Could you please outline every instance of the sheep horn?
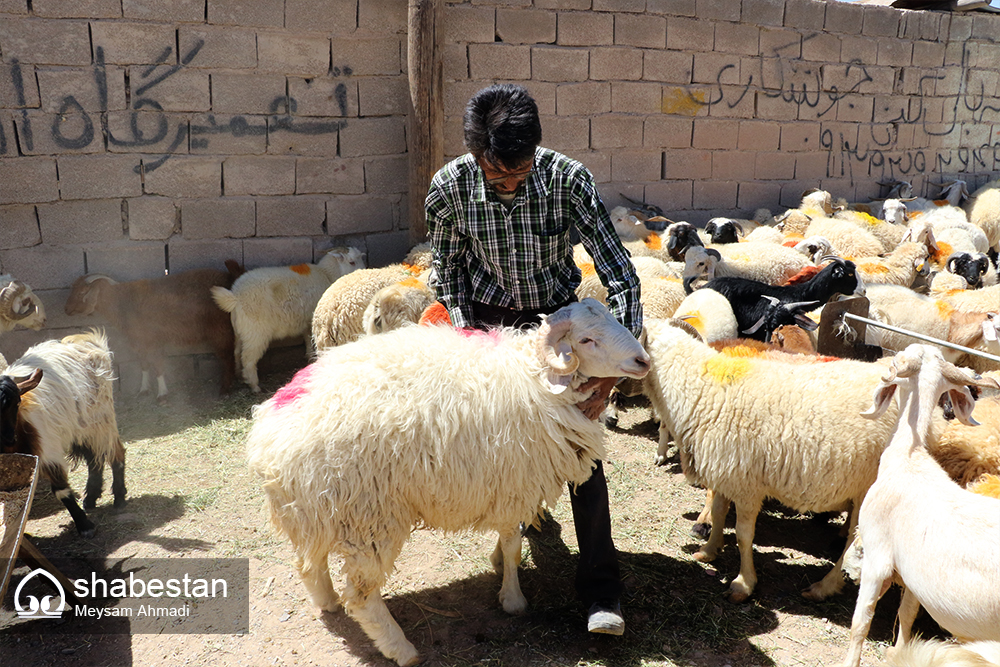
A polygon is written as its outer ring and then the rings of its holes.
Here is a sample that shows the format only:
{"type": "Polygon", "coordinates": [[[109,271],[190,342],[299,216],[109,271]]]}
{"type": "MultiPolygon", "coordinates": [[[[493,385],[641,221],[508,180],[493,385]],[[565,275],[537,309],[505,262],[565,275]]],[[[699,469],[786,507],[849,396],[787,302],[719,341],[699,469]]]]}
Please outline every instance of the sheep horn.
{"type": "Polygon", "coordinates": [[[986,388],[993,388],[994,386],[989,379],[984,379],[971,373],[965,372],[960,369],[949,362],[945,362],[942,367],[942,376],[951,383],[963,386],[968,385],[974,385],[986,388]]]}
{"type": "Polygon", "coordinates": [[[570,375],[575,372],[579,365],[579,360],[572,350],[561,352],[557,351],[557,347],[562,339],[570,330],[572,326],[572,320],[571,313],[567,310],[560,310],[544,319],[538,331],[539,352],[542,359],[559,375],[570,375]]]}
{"type": "Polygon", "coordinates": [[[835,262],[843,262],[843,259],[835,255],[825,255],[820,258],[820,262],[828,261],[829,260],[835,262]]]}
{"type": "Polygon", "coordinates": [[[946,269],[952,273],[956,273],[954,266],[959,258],[960,253],[955,253],[949,257],[946,263],[946,269]]]}
{"type": "Polygon", "coordinates": [[[42,369],[38,368],[29,376],[11,377],[11,379],[17,386],[20,394],[22,395],[34,389],[41,381],[43,373],[42,369]]]}
{"type": "Polygon", "coordinates": [[[744,229],[741,224],[735,221],[732,221],[735,226],[739,231],[742,236],[744,233],[744,229]]]}
{"type": "Polygon", "coordinates": [[[33,314],[36,310],[36,304],[30,300],[22,310],[15,310],[13,307],[14,300],[25,293],[28,288],[26,284],[20,281],[13,281],[0,292],[0,308],[7,311],[9,319],[15,321],[22,320],[33,314]]]}

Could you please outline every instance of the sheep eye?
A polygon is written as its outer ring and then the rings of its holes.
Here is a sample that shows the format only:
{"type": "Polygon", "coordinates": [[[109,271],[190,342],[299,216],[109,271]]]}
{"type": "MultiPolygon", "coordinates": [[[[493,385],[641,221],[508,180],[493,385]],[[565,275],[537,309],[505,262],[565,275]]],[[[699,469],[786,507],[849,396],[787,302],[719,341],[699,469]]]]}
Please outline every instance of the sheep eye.
{"type": "Polygon", "coordinates": [[[585,344],[592,343],[593,339],[585,337],[586,338],[582,338],[579,342],[581,344],[585,344]]]}

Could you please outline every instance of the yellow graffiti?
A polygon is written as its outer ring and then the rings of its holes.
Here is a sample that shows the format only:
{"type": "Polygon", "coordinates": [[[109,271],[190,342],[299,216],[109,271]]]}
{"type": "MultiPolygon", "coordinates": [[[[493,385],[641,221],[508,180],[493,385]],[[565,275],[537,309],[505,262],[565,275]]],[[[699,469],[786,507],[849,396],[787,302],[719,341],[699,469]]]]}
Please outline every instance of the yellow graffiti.
{"type": "Polygon", "coordinates": [[[695,116],[700,110],[706,106],[704,91],[689,91],[682,88],[671,88],[664,91],[661,107],[663,113],[671,114],[695,116]]]}

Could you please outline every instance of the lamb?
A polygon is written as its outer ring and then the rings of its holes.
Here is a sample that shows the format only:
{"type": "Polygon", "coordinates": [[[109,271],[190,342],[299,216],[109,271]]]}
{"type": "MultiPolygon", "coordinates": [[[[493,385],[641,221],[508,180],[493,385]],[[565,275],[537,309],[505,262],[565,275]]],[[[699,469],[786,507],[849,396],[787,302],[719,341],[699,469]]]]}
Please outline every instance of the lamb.
{"type": "Polygon", "coordinates": [[[228,314],[217,308],[209,289],[216,286],[227,288],[233,284],[232,265],[229,271],[197,269],[157,278],[120,283],[105,275],[93,274],[82,276],[73,283],[64,308],[66,314],[72,316],[100,315],[125,337],[127,344],[135,353],[142,371],[140,394],[150,392],[150,372],[155,373],[157,381],[157,400],[164,403],[168,392],[164,374],[164,367],[168,350],[202,351],[207,346],[219,360],[222,366],[220,393],[229,392],[235,376],[234,341],[233,327],[228,314]]]}
{"type": "Polygon", "coordinates": [[[964,279],[968,289],[977,289],[983,286],[983,277],[989,269],[989,259],[985,254],[977,253],[958,252],[951,255],[946,262],[946,271],[960,276],[964,279]]]}
{"type": "MultiPolygon", "coordinates": [[[[645,381],[648,396],[661,420],[660,441],[672,434],[680,451],[682,468],[688,480],[714,490],[711,537],[694,558],[711,562],[722,548],[724,521],[730,501],[737,503],[736,533],[741,557],[740,575],[730,585],[730,599],[735,602],[746,600],[757,584],[751,549],[755,522],[764,498],[771,497],[796,510],[821,512],[841,509],[849,502],[858,509],[869,486],[875,481],[879,456],[890,436],[895,415],[891,412],[873,424],[859,416],[867,400],[868,388],[876,382],[886,368],[876,363],[795,355],[795,363],[747,354],[736,357],[717,352],[670,321],[646,321],[644,336],[652,367],[645,381]]],[[[802,593],[818,601],[842,589],[841,559],[825,578],[802,593]]]]}
{"type": "Polygon", "coordinates": [[[120,441],[114,408],[112,355],[103,332],[93,331],[35,344],[6,369],[0,380],[0,444],[4,453],[24,453],[38,456],[41,474],[50,482],[53,493],[66,506],[80,535],[89,539],[96,533],[96,526],[79,506],[69,485],[66,459],[85,460],[89,466],[84,508],[93,509],[103,490],[103,469],[106,463],[112,464],[114,507],[122,507],[125,502],[125,450],[120,441]]]}
{"type": "Polygon", "coordinates": [[[833,218],[814,218],[804,233],[805,237],[821,236],[829,240],[836,249],[846,258],[865,257],[879,255],[887,250],[879,239],[871,232],[850,221],[833,218]]]}
{"type": "Polygon", "coordinates": [[[407,323],[417,323],[426,309],[435,301],[435,292],[424,283],[414,277],[383,288],[377,292],[363,314],[363,326],[365,334],[371,335],[397,329],[407,323]]]}
{"type": "Polygon", "coordinates": [[[774,227],[763,225],[751,231],[747,234],[744,240],[747,242],[780,244],[784,242],[784,237],[781,231],[774,227]]]}
{"type": "Polygon", "coordinates": [[[988,240],[989,247],[995,251],[1000,249],[1000,181],[995,180],[984,185],[975,191],[964,205],[964,209],[967,213],[969,222],[983,230],[988,240]]]}
{"type": "Polygon", "coordinates": [[[885,257],[870,257],[858,258],[854,260],[858,273],[867,285],[882,284],[902,285],[907,287],[911,286],[919,275],[929,274],[928,251],[927,247],[924,243],[906,242],[899,245],[885,257]]]}
{"type": "Polygon", "coordinates": [[[727,244],[739,242],[740,236],[745,234],[743,226],[737,221],[730,218],[718,217],[709,220],[706,224],[705,229],[705,233],[711,236],[711,243],[716,244],[727,244]]]}
{"type": "Polygon", "coordinates": [[[211,295],[220,308],[231,316],[236,339],[234,356],[242,368],[243,378],[255,394],[260,392],[257,364],[273,340],[296,336],[304,337],[307,356],[313,356],[310,329],[313,313],[320,298],[333,281],[345,274],[364,266],[362,253],[355,248],[332,248],[315,264],[301,264],[283,267],[264,267],[251,270],[232,283],[231,289],[221,286],[212,288],[211,295]]]}
{"type": "Polygon", "coordinates": [[[1000,642],[951,643],[934,640],[914,640],[897,650],[883,663],[883,667],[994,667],[1000,663],[1000,642]]]}
{"type": "Polygon", "coordinates": [[[1,275],[0,281],[0,334],[13,329],[17,326],[38,330],[44,326],[46,321],[44,306],[41,301],[25,283],[15,280],[9,275],[1,275]]]}
{"type": "Polygon", "coordinates": [[[1000,396],[981,397],[977,401],[972,416],[982,426],[970,427],[956,420],[933,419],[927,439],[929,452],[951,479],[964,488],[968,486],[984,474],[1000,475],[1000,396]]]}
{"type": "Polygon", "coordinates": [[[520,522],[531,523],[543,502],[551,505],[559,498],[564,482],[582,483],[604,453],[603,428],[574,406],[584,395],[575,390],[586,377],[645,376],[650,359],[639,343],[596,301],[589,299],[561,308],[533,331],[502,329],[472,335],[443,326],[410,327],[331,348],[255,411],[247,446],[250,469],[262,479],[273,525],[293,543],[298,570],[316,606],[332,611],[340,602],[328,573],[328,553],[342,555],[347,581],[344,606],[385,656],[404,666],[418,663],[418,653],[391,616],[379,592],[413,528],[498,530],[500,540],[492,562],[504,574],[499,599],[507,613],[522,613],[527,606],[516,579],[521,545],[520,522]],[[425,382],[412,382],[417,368],[425,382]]]}
{"type": "Polygon", "coordinates": [[[690,247],[686,254],[685,261],[684,281],[685,291],[690,293],[692,282],[705,275],[710,282],[713,278],[726,276],[754,280],[773,285],[780,285],[813,263],[807,257],[791,248],[773,244],[744,242],[744,243],[725,245],[714,248],[690,247]]]}
{"type": "Polygon", "coordinates": [[[965,641],[1000,641],[1000,541],[1000,500],[971,493],[956,485],[927,452],[926,438],[938,397],[947,392],[959,421],[971,426],[974,400],[967,385],[995,386],[945,361],[938,349],[916,343],[894,357],[889,374],[876,384],[871,408],[861,414],[877,420],[887,413],[895,391],[899,390],[898,423],[878,465],[878,476],[860,507],[856,539],[863,552],[861,579],[844,667],[858,667],[877,601],[896,578],[905,587],[898,611],[899,629],[897,648],[909,643],[912,625],[921,604],[942,628],[965,641]],[[957,544],[965,545],[960,555],[954,550],[957,544]]]}

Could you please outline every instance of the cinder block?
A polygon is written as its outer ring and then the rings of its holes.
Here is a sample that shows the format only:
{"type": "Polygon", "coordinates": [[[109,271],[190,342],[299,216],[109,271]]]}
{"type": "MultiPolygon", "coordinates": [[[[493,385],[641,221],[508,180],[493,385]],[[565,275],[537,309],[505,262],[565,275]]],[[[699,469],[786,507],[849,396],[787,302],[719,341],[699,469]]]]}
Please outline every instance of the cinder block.
{"type": "Polygon", "coordinates": [[[643,137],[643,118],[639,116],[609,115],[602,115],[591,118],[591,148],[597,150],[616,148],[625,148],[641,146],[643,137]]]}
{"type": "Polygon", "coordinates": [[[693,128],[693,119],[659,115],[649,117],[644,120],[644,131],[642,144],[644,148],[688,148],[692,146],[693,128]]]}
{"type": "Polygon", "coordinates": [[[0,249],[4,250],[34,246],[41,242],[40,232],[35,207],[31,205],[9,205],[0,207],[0,218],[3,222],[0,226],[0,249]]]}
{"type": "Polygon", "coordinates": [[[645,0],[593,0],[592,11],[609,12],[622,12],[641,13],[645,11],[645,0]]]}
{"type": "Polygon", "coordinates": [[[39,104],[39,91],[36,83],[35,66],[17,63],[0,64],[0,108],[37,108],[39,104]]]}
{"type": "Polygon", "coordinates": [[[785,0],[743,0],[741,17],[743,22],[754,25],[763,26],[778,26],[783,25],[785,9],[785,0]]]}
{"type": "MultiPolygon", "coordinates": [[[[503,42],[511,44],[550,44],[556,42],[556,13],[544,10],[498,8],[496,18],[496,33],[503,42]]],[[[472,41],[466,39],[462,41],[472,41]]]]}
{"type": "Polygon", "coordinates": [[[145,172],[144,189],[146,195],[160,195],[168,197],[187,198],[218,197],[222,195],[222,162],[220,158],[210,157],[179,156],[168,160],[154,170],[145,172]]]}
{"type": "Polygon", "coordinates": [[[20,15],[28,14],[29,12],[27,0],[0,0],[0,13],[20,15]]]}
{"type": "MultiPolygon", "coordinates": [[[[173,0],[167,4],[159,0],[121,0],[121,9],[125,18],[147,21],[180,22],[189,22],[200,23],[204,21],[205,13],[205,0],[173,0]]],[[[60,0],[49,0],[55,2],[60,0]]]]}
{"type": "Polygon", "coordinates": [[[802,39],[801,34],[793,30],[782,28],[765,28],[760,29],[760,53],[762,57],[767,58],[777,57],[787,59],[801,58],[802,52],[801,43],[802,39]]]}
{"type": "Polygon", "coordinates": [[[118,199],[103,199],[60,202],[38,205],[39,222],[43,243],[71,244],[94,243],[105,241],[115,241],[123,239],[122,201],[118,199]]]}
{"type": "Polygon", "coordinates": [[[823,152],[813,152],[811,153],[799,153],[795,154],[796,165],[795,172],[795,177],[801,179],[820,179],[827,178],[830,156],[823,152]]]}
{"type": "Polygon", "coordinates": [[[265,114],[282,113],[286,111],[285,77],[280,74],[271,74],[213,73],[211,77],[212,103],[212,110],[219,113],[250,114],[265,114]]]}
{"type": "Polygon", "coordinates": [[[753,181],[755,169],[754,158],[753,154],[732,151],[713,159],[712,181],[734,182],[739,183],[753,181]]]}
{"type": "Polygon", "coordinates": [[[86,153],[103,152],[104,148],[99,124],[89,115],[85,113],[48,114],[32,110],[13,115],[13,119],[17,130],[18,145],[22,154],[29,155],[48,155],[64,153],[86,153]]]}
{"type": "MultiPolygon", "coordinates": [[[[227,238],[192,240],[185,238],[174,236],[170,240],[167,246],[168,258],[168,267],[171,274],[198,268],[218,268],[222,271],[226,259],[233,259],[244,265],[244,240],[240,238],[227,238]]],[[[246,201],[252,208],[254,202],[246,201]]]]}
{"type": "Polygon", "coordinates": [[[189,151],[193,154],[261,154],[267,151],[267,117],[259,116],[203,114],[192,116],[190,127],[191,138],[189,151]]]}
{"type": "MultiPolygon", "coordinates": [[[[870,37],[856,36],[844,36],[841,40],[841,62],[846,63],[857,63],[870,64],[876,62],[878,47],[878,40],[870,37]]],[[[861,72],[860,67],[855,67],[856,71],[861,72]]],[[[830,68],[823,68],[825,73],[830,68]]]]}
{"type": "MultiPolygon", "coordinates": [[[[258,199],[256,204],[257,224],[256,236],[261,237],[294,236],[319,236],[323,234],[323,226],[325,219],[325,198],[293,196],[291,197],[266,197],[258,199]]],[[[245,254],[249,249],[248,245],[244,247],[245,254]]]]}
{"type": "Polygon", "coordinates": [[[589,10],[593,7],[591,0],[535,0],[534,5],[537,9],[555,10],[589,10]]]}
{"type": "Polygon", "coordinates": [[[166,260],[164,243],[157,241],[149,241],[141,242],[129,241],[87,248],[87,272],[107,275],[121,282],[163,277],[166,269],[166,260]]]}
{"type": "Polygon", "coordinates": [[[786,0],[784,26],[808,30],[823,30],[825,23],[825,11],[827,3],[816,0],[786,0]]]}
{"type": "Polygon", "coordinates": [[[333,156],[337,154],[340,132],[348,126],[348,120],[302,118],[281,116],[268,118],[269,130],[267,153],[273,155],[300,155],[333,156]]]}
{"type": "Polygon", "coordinates": [[[765,208],[773,212],[777,212],[779,208],[779,200],[781,188],[780,184],[768,182],[744,181],[739,184],[737,200],[738,207],[749,213],[760,208],[765,208]]]}
{"type": "Polygon", "coordinates": [[[390,199],[362,196],[338,195],[327,200],[327,233],[331,236],[340,236],[350,234],[379,232],[391,230],[393,225],[393,212],[390,199]]]}
{"type": "MultiPolygon", "coordinates": [[[[189,131],[187,118],[181,115],[156,112],[119,111],[107,113],[108,152],[128,153],[137,152],[148,154],[178,154],[187,152],[189,131]]],[[[98,133],[97,146],[101,147],[98,133]]]]}
{"type": "Polygon", "coordinates": [[[469,66],[471,78],[479,80],[525,80],[531,78],[531,48],[527,46],[515,46],[497,43],[489,44],[469,44],[469,66]]]}
{"type": "Polygon", "coordinates": [[[720,22],[715,25],[715,52],[728,53],[752,56],[757,56],[759,52],[760,30],[759,26],[734,23],[726,23],[720,22]]]}
{"type": "Polygon", "coordinates": [[[671,50],[701,52],[714,48],[714,22],[695,19],[677,18],[669,21],[667,26],[666,41],[667,48],[671,50]]]}
{"type": "Polygon", "coordinates": [[[672,16],[681,16],[692,17],[697,15],[697,5],[696,0],[647,0],[646,9],[648,13],[672,16]]]}
{"type": "MultiPolygon", "coordinates": [[[[229,25],[263,27],[269,26],[280,27],[284,26],[284,18],[285,0],[207,0],[207,14],[209,23],[229,25]]],[[[354,26],[344,26],[344,30],[349,30],[354,26]]]]}
{"type": "MultiPolygon", "coordinates": [[[[975,67],[994,72],[1000,69],[1000,45],[985,44],[980,44],[977,61],[975,67]]],[[[943,60],[943,45],[939,44],[932,44],[924,42],[918,42],[914,44],[914,63],[916,66],[917,56],[917,46],[938,47],[941,49],[941,55],[943,60]]],[[[936,62],[936,57],[932,57],[932,62],[936,62]]],[[[975,72],[976,76],[982,73],[975,72]]],[[[939,63],[931,66],[937,66],[941,64],[939,63]]]]}
{"type": "Polygon", "coordinates": [[[742,151],[777,151],[779,146],[781,124],[760,120],[746,120],[740,121],[737,148],[742,151]]]}
{"type": "Polygon", "coordinates": [[[886,37],[897,37],[899,32],[901,12],[889,7],[868,5],[864,7],[864,16],[862,34],[869,36],[886,37]]]}
{"type": "Polygon", "coordinates": [[[698,209],[731,209],[736,208],[738,186],[737,182],[701,181],[695,181],[693,192],[693,208],[698,209]]]}
{"type": "Polygon", "coordinates": [[[966,67],[969,60],[973,52],[973,48],[975,45],[962,42],[953,42],[946,44],[945,61],[945,67],[956,66],[966,67]]]}
{"type": "Polygon", "coordinates": [[[611,154],[611,179],[615,181],[632,182],[653,182],[661,179],[662,156],[660,152],[633,150],[616,151],[611,154]]]}
{"type": "Polygon", "coordinates": [[[987,40],[993,42],[1000,40],[1000,22],[995,15],[989,14],[984,15],[976,15],[972,16],[973,22],[971,37],[975,39],[987,40]]]}
{"type": "Polygon", "coordinates": [[[874,98],[855,94],[847,94],[838,102],[837,121],[868,123],[873,121],[874,98]]]}
{"type": "Polygon", "coordinates": [[[175,45],[175,31],[171,26],[145,23],[115,22],[94,22],[90,24],[94,47],[103,47],[105,62],[111,64],[156,64],[162,62],[167,48],[171,47],[165,63],[174,65],[177,61],[172,49],[175,45]]]}
{"type": "Polygon", "coordinates": [[[398,117],[386,117],[382,118],[372,118],[352,119],[349,125],[341,131],[340,142],[340,157],[351,157],[381,155],[396,155],[406,152],[406,143],[404,130],[405,124],[405,119],[398,117]]]}
{"type": "Polygon", "coordinates": [[[782,126],[780,138],[780,150],[785,152],[806,151],[820,151],[820,123],[794,123],[782,126]]]}
{"type": "Polygon", "coordinates": [[[392,77],[373,77],[358,79],[358,88],[359,115],[367,117],[376,116],[405,115],[409,113],[409,86],[407,77],[400,76],[392,77]]]}
{"type": "Polygon", "coordinates": [[[0,204],[20,204],[55,201],[59,198],[56,163],[52,157],[19,157],[0,159],[0,204]]]}
{"type": "Polygon", "coordinates": [[[587,81],[589,74],[589,51],[585,49],[576,49],[561,47],[536,47],[531,49],[531,62],[532,78],[536,80],[560,82],[575,81],[587,81]]]}
{"type": "Polygon", "coordinates": [[[69,287],[76,278],[85,273],[84,252],[82,248],[63,245],[40,244],[34,247],[0,251],[0,264],[5,272],[14,275],[31,286],[33,290],[60,289],[69,287]]]}
{"type": "Polygon", "coordinates": [[[953,42],[963,42],[972,37],[973,17],[957,14],[950,17],[950,22],[948,36],[948,41],[953,42]]]}
{"type": "Polygon", "coordinates": [[[252,236],[255,232],[255,208],[253,199],[224,199],[188,200],[181,202],[181,228],[184,240],[197,240],[227,238],[239,238],[252,236]]]}
{"type": "Polygon", "coordinates": [[[665,86],[663,90],[662,113],[691,117],[700,116],[707,116],[711,99],[712,91],[706,88],[694,87],[681,87],[665,86]]]}
{"type": "Polygon", "coordinates": [[[611,110],[616,113],[640,113],[649,114],[661,113],[662,89],[660,83],[646,82],[611,81],[611,88],[612,93],[611,110]]]}
{"type": "Polygon", "coordinates": [[[643,14],[615,14],[614,29],[614,44],[644,48],[663,49],[666,42],[667,23],[665,18],[643,14]]]}
{"type": "Polygon", "coordinates": [[[611,112],[611,87],[609,83],[603,82],[585,82],[583,83],[571,83],[560,85],[557,89],[557,115],[592,115],[611,112]]]}
{"type": "Polygon", "coordinates": [[[910,106],[910,98],[898,95],[894,96],[887,96],[876,96],[874,103],[873,116],[874,123],[886,123],[897,122],[908,117],[910,106]]]}
{"type": "Polygon", "coordinates": [[[0,20],[0,46],[5,61],[9,63],[15,60],[21,63],[32,63],[54,65],[89,65],[91,60],[90,35],[87,22],[79,21],[11,18],[0,20]]]}
{"type": "Polygon", "coordinates": [[[909,66],[912,61],[912,56],[913,42],[898,39],[896,40],[882,40],[879,44],[878,55],[876,64],[881,66],[898,67],[909,66]]]}
{"type": "Polygon", "coordinates": [[[693,68],[693,54],[667,50],[648,50],[643,52],[643,80],[658,81],[679,84],[687,84],[692,82],[693,68]]]}
{"type": "Polygon", "coordinates": [[[795,178],[795,155],[778,152],[774,153],[758,152],[755,156],[755,180],[787,180],[795,178]]]}
{"type": "Polygon", "coordinates": [[[712,165],[712,152],[707,150],[685,149],[687,150],[665,150],[663,154],[664,162],[663,179],[668,180],[680,179],[685,180],[691,179],[695,180],[711,178],[712,165]]]}
{"type": "MultiPolygon", "coordinates": [[[[689,180],[669,180],[645,185],[645,196],[644,201],[655,204],[665,210],[685,210],[691,208],[693,199],[693,182],[689,180]]],[[[668,216],[672,219],[678,219],[668,216]]]]}
{"type": "Polygon", "coordinates": [[[225,159],[223,166],[224,193],[229,196],[238,195],[286,195],[295,193],[295,161],[294,157],[276,156],[232,156],[225,159]]]}
{"type": "Polygon", "coordinates": [[[357,6],[354,0],[325,0],[319,3],[312,0],[285,0],[285,28],[292,31],[335,32],[350,32],[356,23],[357,6]]]}
{"type": "Polygon", "coordinates": [[[338,77],[321,77],[310,79],[290,78],[288,79],[289,96],[294,100],[295,116],[352,117],[359,115],[359,97],[357,80],[338,77]]]}
{"type": "MultiPolygon", "coordinates": [[[[490,43],[494,41],[497,31],[496,9],[492,6],[488,7],[446,4],[442,10],[443,23],[439,28],[442,32],[443,43],[490,43]]],[[[510,12],[515,10],[505,9],[510,12]]]]}
{"type": "Polygon", "coordinates": [[[298,158],[296,169],[296,194],[363,194],[365,190],[364,181],[364,163],[362,159],[339,159],[334,157],[312,158],[298,158]]]}
{"type": "Polygon", "coordinates": [[[133,240],[164,240],[169,238],[174,232],[179,230],[179,212],[174,202],[168,198],[150,196],[127,199],[126,204],[128,223],[129,238],[133,240]]]}
{"type": "Polygon", "coordinates": [[[258,70],[269,71],[310,77],[326,75],[330,68],[330,39],[318,36],[301,36],[289,35],[286,31],[278,32],[268,32],[260,31],[257,37],[258,61],[258,70]]]}
{"type": "Polygon", "coordinates": [[[757,111],[757,118],[763,120],[782,121],[797,120],[798,109],[796,105],[785,101],[781,96],[769,96],[765,93],[761,91],[756,93],[757,111]]]}
{"type": "Polygon", "coordinates": [[[736,146],[738,142],[738,136],[740,121],[732,119],[697,118],[694,123],[692,147],[698,149],[730,149],[736,146]]]}
{"type": "Polygon", "coordinates": [[[215,68],[238,69],[254,68],[257,63],[256,33],[252,30],[243,29],[236,27],[219,27],[206,25],[190,26],[183,26],[178,27],[179,52],[187,56],[194,52],[187,66],[189,68],[215,68]]]}
{"type": "MultiPolygon", "coordinates": [[[[721,93],[721,100],[712,99],[713,103],[709,108],[709,115],[713,117],[726,118],[754,118],[756,114],[755,98],[748,85],[738,86],[724,86],[717,86],[716,97],[721,93]]],[[[754,75],[754,80],[758,79],[754,75]]]]}
{"type": "Polygon", "coordinates": [[[70,110],[93,112],[108,110],[122,110],[126,108],[125,100],[124,67],[105,67],[105,96],[103,100],[95,80],[95,72],[90,70],[63,70],[37,69],[38,86],[40,90],[41,110],[50,113],[60,113],[70,110]]]}
{"type": "Polygon", "coordinates": [[[365,239],[367,250],[368,265],[372,267],[381,267],[402,261],[413,244],[408,232],[391,232],[379,234],[367,235],[365,239]]]}
{"type": "Polygon", "coordinates": [[[10,156],[16,156],[18,152],[17,142],[17,138],[11,116],[6,111],[0,110],[0,158],[10,156]]]}
{"type": "Polygon", "coordinates": [[[613,48],[597,47],[590,52],[590,67],[589,78],[596,80],[637,80],[642,78],[643,70],[643,50],[628,48],[613,48]]]}
{"type": "Polygon", "coordinates": [[[408,192],[409,184],[409,159],[407,155],[365,159],[365,192],[370,195],[386,195],[404,193],[408,192]]]}
{"type": "Polygon", "coordinates": [[[804,37],[802,43],[802,58],[809,61],[828,62],[833,63],[840,62],[841,58],[841,41],[839,36],[823,33],[816,33],[804,37]]]}
{"type": "Polygon", "coordinates": [[[546,116],[541,118],[545,146],[561,152],[568,150],[581,150],[589,147],[590,139],[590,124],[587,118],[573,117],[546,116]]]}
{"type": "Polygon", "coordinates": [[[729,21],[736,22],[741,20],[741,3],[732,2],[729,0],[696,0],[697,16],[703,19],[718,21],[729,21]]]}
{"type": "Polygon", "coordinates": [[[141,177],[138,172],[139,158],[130,156],[104,155],[64,156],[58,159],[59,182],[61,198],[65,200],[80,199],[99,199],[137,196],[142,193],[141,177]]]}
{"type": "MultiPolygon", "coordinates": [[[[367,2],[359,3],[357,25],[360,32],[380,34],[405,34],[407,29],[407,5],[393,0],[371,0],[367,2]]],[[[340,28],[346,32],[351,29],[350,23],[340,28]]]]}
{"type": "Polygon", "coordinates": [[[130,80],[134,96],[141,95],[139,101],[133,96],[133,107],[141,103],[141,99],[152,99],[166,111],[208,111],[211,107],[209,80],[209,74],[204,72],[182,69],[157,83],[156,78],[162,75],[165,68],[158,68],[151,72],[149,76],[130,80]]]}
{"type": "MultiPolygon", "coordinates": [[[[559,84],[550,82],[533,82],[528,88],[535,100],[540,114],[549,115],[555,114],[556,104],[556,90],[559,84]]],[[[464,109],[464,104],[459,108],[464,109]]]]}
{"type": "MultiPolygon", "coordinates": [[[[243,243],[244,264],[248,270],[261,267],[292,266],[299,264],[313,264],[314,260],[313,240],[309,238],[247,238],[243,243]]],[[[323,208],[323,202],[320,200],[320,207],[323,208]]]]}
{"type": "Polygon", "coordinates": [[[557,43],[564,46],[609,46],[614,44],[614,15],[608,14],[577,12],[560,12],[557,16],[557,43]]]}
{"type": "MultiPolygon", "coordinates": [[[[331,43],[332,63],[346,73],[346,68],[350,68],[352,76],[396,75],[403,72],[402,48],[400,40],[389,36],[377,39],[350,39],[339,36],[334,36],[331,43]]],[[[487,41],[493,41],[491,36],[487,41]]]]}
{"type": "Polygon", "coordinates": [[[467,46],[463,44],[446,44],[441,47],[442,61],[442,75],[444,81],[448,81],[463,80],[468,78],[468,55],[467,46]]]}
{"type": "Polygon", "coordinates": [[[740,84],[740,69],[739,60],[728,54],[710,53],[695,53],[692,74],[692,83],[699,83],[734,85],[740,84]]]}
{"type": "Polygon", "coordinates": [[[78,2],[64,2],[60,0],[32,0],[32,13],[36,16],[46,18],[120,18],[122,14],[121,0],[82,0],[78,2]]]}
{"type": "Polygon", "coordinates": [[[864,16],[864,6],[843,2],[827,3],[824,27],[828,33],[847,35],[859,35],[862,31],[864,16]]]}

